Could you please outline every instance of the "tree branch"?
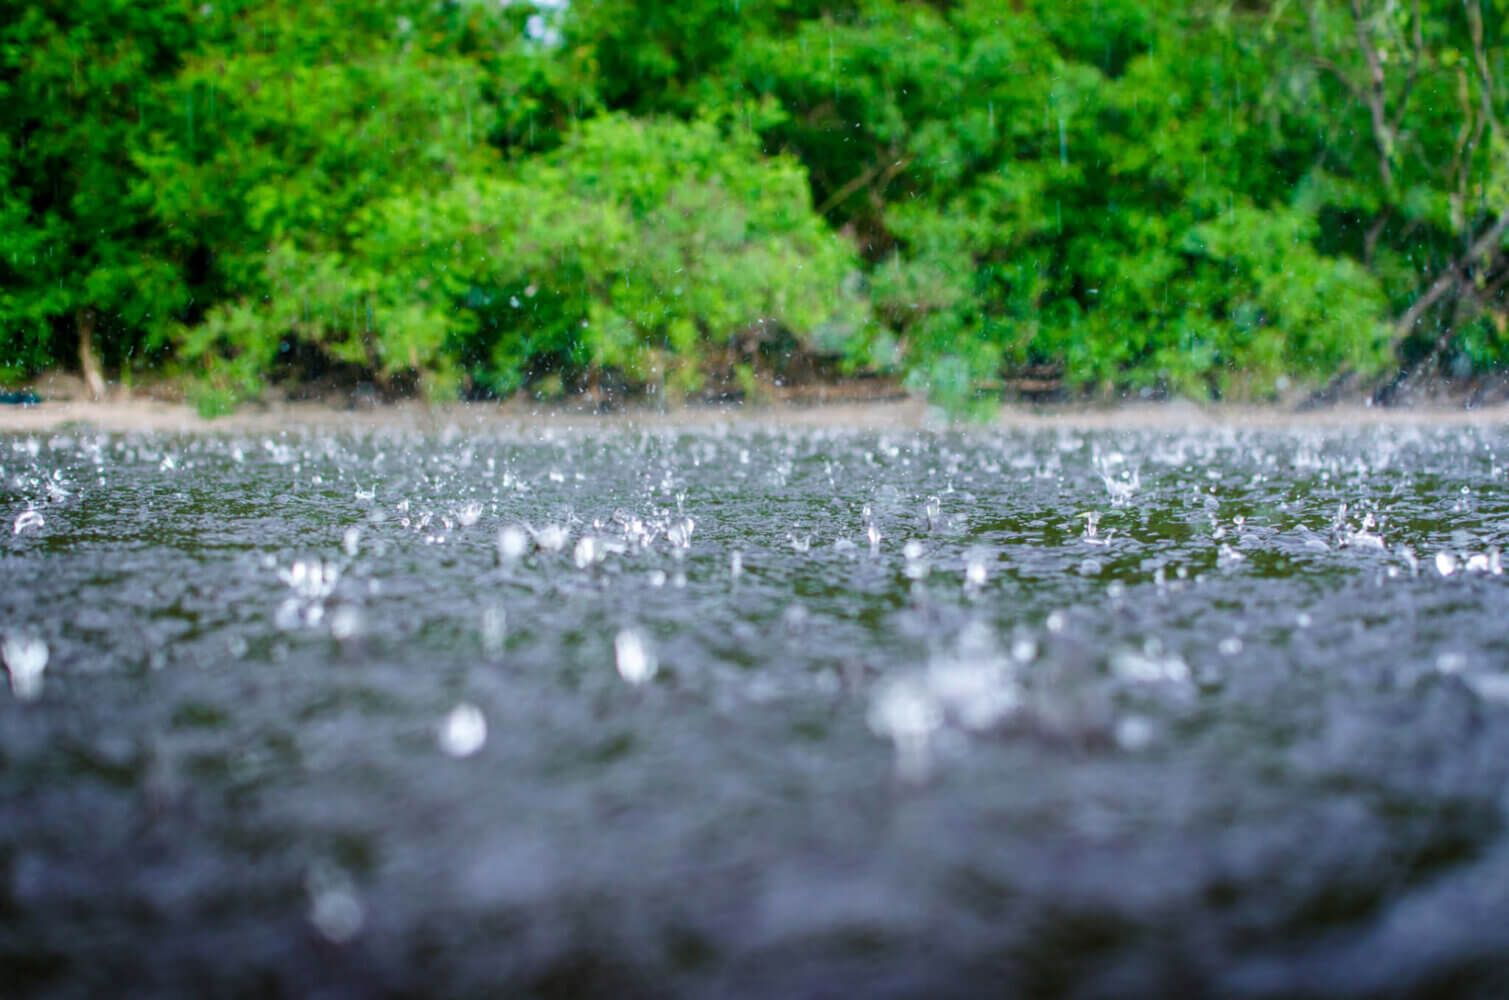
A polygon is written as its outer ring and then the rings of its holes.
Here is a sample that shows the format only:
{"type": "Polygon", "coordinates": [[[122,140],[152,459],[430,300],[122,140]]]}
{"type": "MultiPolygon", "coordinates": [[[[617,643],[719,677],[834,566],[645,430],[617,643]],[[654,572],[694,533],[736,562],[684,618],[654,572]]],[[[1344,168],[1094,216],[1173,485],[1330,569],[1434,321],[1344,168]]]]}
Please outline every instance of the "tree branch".
{"type": "Polygon", "coordinates": [[[825,216],[849,198],[879,178],[882,187],[911,162],[912,157],[904,157],[887,165],[878,163],[873,165],[852,179],[828,197],[816,210],[817,215],[825,216]]]}
{"type": "Polygon", "coordinates": [[[1390,212],[1386,206],[1364,235],[1363,250],[1363,264],[1371,269],[1375,257],[1378,243],[1391,217],[1390,212]]]}
{"type": "MultiPolygon", "coordinates": [[[[1509,228],[1509,211],[1505,211],[1494,222],[1468,249],[1466,253],[1444,273],[1440,275],[1406,311],[1396,323],[1392,346],[1396,348],[1412,334],[1426,313],[1464,278],[1467,270],[1473,263],[1488,254],[1497,250],[1509,228]]],[[[1454,331],[1447,331],[1443,336],[1443,343],[1449,340],[1454,331]]]]}
{"type": "Polygon", "coordinates": [[[1413,46],[1408,46],[1400,38],[1401,48],[1409,48],[1411,57],[1407,74],[1390,126],[1390,134],[1397,134],[1402,126],[1410,98],[1417,80],[1424,50],[1422,14],[1419,0],[1413,0],[1413,46]]]}
{"type": "Polygon", "coordinates": [[[1484,46],[1482,16],[1480,0],[1464,0],[1464,7],[1466,11],[1475,64],[1480,78],[1479,101],[1483,115],[1494,135],[1501,134],[1501,127],[1493,106],[1494,79],[1487,58],[1484,46]]]}
{"type": "Polygon", "coordinates": [[[94,349],[93,337],[95,325],[95,313],[90,307],[79,310],[76,319],[76,325],[78,336],[78,347],[81,372],[92,399],[97,402],[106,396],[106,385],[98,359],[94,349]]]}
{"type": "Polygon", "coordinates": [[[1352,0],[1351,7],[1357,43],[1368,69],[1369,84],[1364,93],[1371,120],[1373,137],[1377,148],[1380,178],[1386,190],[1392,191],[1394,183],[1391,161],[1392,135],[1386,111],[1386,77],[1364,13],[1361,0],[1352,0]]]}

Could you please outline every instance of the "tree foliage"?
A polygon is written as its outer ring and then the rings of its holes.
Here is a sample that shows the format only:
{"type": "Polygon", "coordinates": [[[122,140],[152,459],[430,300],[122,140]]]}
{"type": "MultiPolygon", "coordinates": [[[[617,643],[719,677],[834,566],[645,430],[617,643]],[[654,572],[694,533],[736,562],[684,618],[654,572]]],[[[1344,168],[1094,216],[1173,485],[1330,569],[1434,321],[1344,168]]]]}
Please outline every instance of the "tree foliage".
{"type": "Polygon", "coordinates": [[[218,405],[257,395],[269,381],[338,372],[395,389],[505,394],[527,387],[693,393],[748,374],[774,352],[795,352],[901,376],[938,398],[962,403],[1028,372],[1081,388],[1263,397],[1284,383],[1317,384],[1346,371],[1376,378],[1403,365],[1463,374],[1501,365],[1509,353],[1509,142],[1505,20],[1480,0],[950,0],[695,0],[669,5],[616,0],[390,0],[309,5],[280,0],[33,3],[0,1],[0,373],[11,380],[72,359],[92,336],[117,371],[165,363],[200,374],[206,402],[218,405]]]}

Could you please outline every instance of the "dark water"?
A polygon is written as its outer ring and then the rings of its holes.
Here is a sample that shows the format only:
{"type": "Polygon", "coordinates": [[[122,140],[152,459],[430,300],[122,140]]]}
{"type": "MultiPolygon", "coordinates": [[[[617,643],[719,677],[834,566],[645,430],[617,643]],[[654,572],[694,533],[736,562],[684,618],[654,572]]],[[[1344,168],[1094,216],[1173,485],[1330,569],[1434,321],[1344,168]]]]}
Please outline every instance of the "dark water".
{"type": "Polygon", "coordinates": [[[1509,595],[1498,551],[1509,545],[1509,432],[1391,427],[1338,432],[840,434],[836,432],[532,433],[508,436],[0,437],[0,615],[13,691],[0,690],[0,989],[7,994],[936,996],[981,994],[1102,996],[1507,995],[1509,979],[1509,595]]]}

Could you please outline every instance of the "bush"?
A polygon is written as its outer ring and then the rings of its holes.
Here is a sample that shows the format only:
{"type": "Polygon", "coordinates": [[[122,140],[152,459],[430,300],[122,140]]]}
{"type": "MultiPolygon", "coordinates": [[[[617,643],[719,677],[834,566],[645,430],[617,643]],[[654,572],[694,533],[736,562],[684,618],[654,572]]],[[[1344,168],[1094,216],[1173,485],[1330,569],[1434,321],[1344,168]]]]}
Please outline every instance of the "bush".
{"type": "Polygon", "coordinates": [[[203,7],[160,0],[86,0],[68,5],[21,4],[0,22],[0,380],[78,358],[91,336],[110,366],[159,364],[170,347],[216,408],[256,394],[271,380],[339,375],[437,395],[602,388],[688,394],[714,377],[749,393],[775,354],[816,353],[891,375],[957,409],[997,392],[1016,372],[1059,372],[1068,388],[1104,392],[1149,387],[1195,395],[1270,395],[1282,377],[1299,384],[1419,362],[1459,375],[1503,365],[1509,324],[1509,80],[1493,58],[1507,38],[1481,2],[1232,4],[1219,0],[951,0],[759,0],[546,2],[233,0],[203,7]],[[1450,279],[1417,320],[1410,308],[1440,276],[1450,279]]]}
{"type": "Polygon", "coordinates": [[[575,381],[608,373],[625,382],[678,394],[696,390],[708,366],[732,357],[735,339],[791,331],[806,350],[841,352],[862,341],[866,316],[861,300],[838,293],[856,263],[852,250],[812,213],[804,171],[790,159],[760,157],[750,135],[728,137],[712,124],[636,120],[609,116],[587,121],[550,154],[462,174],[437,191],[401,190],[354,211],[340,251],[311,252],[277,245],[262,264],[265,293],[258,299],[221,304],[179,335],[182,357],[211,360],[210,380],[225,391],[248,396],[291,343],[386,379],[418,373],[435,392],[451,392],[464,374],[479,389],[503,395],[549,373],[575,381]]]}

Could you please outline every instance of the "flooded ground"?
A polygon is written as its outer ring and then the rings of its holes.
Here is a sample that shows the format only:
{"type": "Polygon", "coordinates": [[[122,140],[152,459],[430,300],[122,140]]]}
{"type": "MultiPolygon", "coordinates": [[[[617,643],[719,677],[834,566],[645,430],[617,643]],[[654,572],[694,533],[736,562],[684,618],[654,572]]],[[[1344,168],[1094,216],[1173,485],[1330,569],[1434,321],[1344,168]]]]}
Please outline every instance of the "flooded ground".
{"type": "Polygon", "coordinates": [[[1040,995],[1103,996],[1504,995],[1509,989],[1509,592],[1501,552],[1509,543],[1509,428],[1389,425],[1384,427],[911,431],[710,426],[416,433],[399,429],[115,435],[62,427],[0,437],[0,622],[10,690],[0,695],[0,978],[8,993],[854,996],[1040,995]]]}

